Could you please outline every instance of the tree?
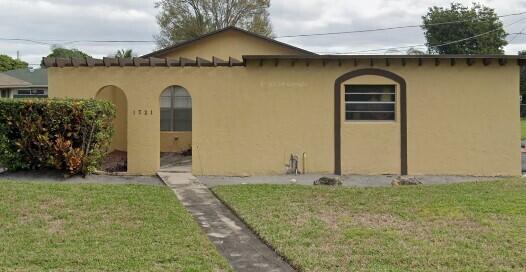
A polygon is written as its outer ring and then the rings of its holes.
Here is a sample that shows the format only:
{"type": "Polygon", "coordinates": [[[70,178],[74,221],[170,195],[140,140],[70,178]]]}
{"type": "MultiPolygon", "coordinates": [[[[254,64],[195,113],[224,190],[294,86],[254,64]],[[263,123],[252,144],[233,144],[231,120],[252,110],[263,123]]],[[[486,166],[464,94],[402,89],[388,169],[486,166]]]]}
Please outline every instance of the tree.
{"type": "Polygon", "coordinates": [[[60,47],[53,47],[52,49],[52,53],[47,56],[49,57],[53,57],[66,58],[70,57],[79,58],[86,58],[90,57],[89,55],[77,49],[68,49],[60,47]]]}
{"type": "Polygon", "coordinates": [[[121,49],[116,52],[114,56],[116,58],[132,58],[137,55],[136,54],[132,52],[134,51],[131,49],[121,49]]]}
{"type": "Polygon", "coordinates": [[[155,38],[159,47],[167,47],[181,41],[195,38],[207,33],[230,26],[234,26],[259,34],[266,36],[272,36],[272,28],[270,23],[268,9],[270,5],[270,0],[158,0],[154,6],[161,9],[157,17],[157,21],[161,29],[160,34],[155,36],[155,38]]]}
{"type": "Polygon", "coordinates": [[[503,54],[503,48],[507,43],[505,39],[507,35],[499,18],[493,9],[474,3],[472,7],[466,7],[459,3],[452,3],[449,9],[435,6],[428,9],[428,13],[422,17],[423,21],[423,29],[425,33],[429,53],[448,54],[503,54]],[[449,42],[456,41],[472,37],[480,34],[480,36],[456,43],[446,44],[449,42]],[[441,24],[449,21],[460,21],[453,24],[441,24]],[[442,44],[446,45],[435,47],[442,44]]]}
{"type": "Polygon", "coordinates": [[[425,52],[422,51],[418,49],[414,48],[409,48],[406,53],[408,55],[425,55],[425,52]]]}
{"type": "Polygon", "coordinates": [[[25,62],[20,60],[11,58],[10,56],[4,55],[0,55],[0,72],[4,72],[10,70],[27,68],[29,64],[25,62]]]}

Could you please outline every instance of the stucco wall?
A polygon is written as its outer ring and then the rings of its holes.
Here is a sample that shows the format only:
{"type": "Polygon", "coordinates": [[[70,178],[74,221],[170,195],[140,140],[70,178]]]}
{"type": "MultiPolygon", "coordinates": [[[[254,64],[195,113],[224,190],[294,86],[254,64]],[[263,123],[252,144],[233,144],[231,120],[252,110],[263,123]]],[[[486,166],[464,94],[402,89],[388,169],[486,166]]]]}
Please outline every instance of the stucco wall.
{"type": "MultiPolygon", "coordinates": [[[[448,68],[437,77],[430,77],[425,80],[418,80],[417,75],[412,76],[408,75],[408,150],[409,172],[415,174],[441,174],[445,173],[458,174],[491,175],[521,175],[519,92],[519,66],[512,64],[502,67],[496,64],[484,67],[479,62],[476,67],[468,67],[464,64],[448,68]]],[[[433,73],[433,66],[424,66],[420,73],[433,73]]]]}
{"type": "Polygon", "coordinates": [[[192,148],[192,132],[170,132],[160,131],[160,152],[182,152],[192,148]]]}
{"type": "MultiPolygon", "coordinates": [[[[290,153],[300,154],[307,152],[307,172],[330,173],[334,171],[333,99],[334,82],[340,75],[353,70],[370,67],[368,62],[356,66],[350,61],[344,61],[340,67],[337,62],[329,62],[325,66],[319,61],[311,61],[309,66],[299,61],[294,66],[282,60],[277,67],[273,63],[249,63],[247,67],[140,67],[50,68],[49,73],[50,96],[93,97],[102,86],[111,85],[119,86],[128,96],[128,170],[135,173],[152,173],[158,169],[160,148],[159,95],[167,87],[173,85],[184,86],[192,96],[193,110],[193,172],[197,175],[244,175],[284,173],[290,153]],[[139,109],[148,114],[138,114],[139,109]]],[[[430,61],[419,66],[416,61],[408,61],[406,67],[392,60],[390,67],[380,62],[374,64],[374,68],[388,70],[403,77],[407,83],[408,161],[408,174],[511,175],[520,174],[519,68],[515,63],[499,66],[496,62],[486,67],[479,63],[469,66],[459,60],[455,66],[443,65],[436,66],[430,61]]],[[[393,124],[342,124],[342,167],[345,173],[376,173],[399,172],[399,131],[397,122],[393,124]]],[[[370,80],[364,77],[351,80],[370,80]]]]}
{"type": "Polygon", "coordinates": [[[294,49],[280,45],[234,30],[229,30],[204,38],[191,44],[191,46],[183,46],[160,56],[160,57],[175,58],[183,57],[193,59],[197,57],[202,57],[206,59],[211,60],[213,56],[226,60],[230,57],[232,57],[242,61],[242,55],[284,55],[303,54],[294,49]]]}
{"type": "Polygon", "coordinates": [[[126,97],[123,91],[118,88],[114,86],[105,86],[96,94],[96,98],[112,102],[116,108],[116,113],[115,118],[113,121],[114,130],[114,134],[110,148],[112,150],[127,151],[127,108],[126,97]]]}

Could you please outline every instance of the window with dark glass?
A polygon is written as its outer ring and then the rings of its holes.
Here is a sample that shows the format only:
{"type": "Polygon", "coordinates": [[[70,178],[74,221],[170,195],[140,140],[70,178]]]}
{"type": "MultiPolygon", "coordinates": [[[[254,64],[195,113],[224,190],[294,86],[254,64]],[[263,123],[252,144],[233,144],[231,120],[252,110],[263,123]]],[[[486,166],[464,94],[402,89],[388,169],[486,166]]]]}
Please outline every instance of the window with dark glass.
{"type": "Polygon", "coordinates": [[[345,119],[348,121],[358,121],[395,120],[396,100],[395,85],[345,85],[345,119]]]}
{"type": "Polygon", "coordinates": [[[47,94],[46,94],[45,90],[41,89],[19,89],[13,94],[13,98],[47,98],[47,94]]]}
{"type": "Polygon", "coordinates": [[[182,87],[175,86],[167,88],[161,95],[160,100],[160,120],[161,131],[192,131],[192,115],[191,98],[188,92],[182,87]]]}
{"type": "Polygon", "coordinates": [[[9,93],[11,92],[7,89],[2,89],[1,92],[1,97],[4,98],[9,98],[9,93]]]}

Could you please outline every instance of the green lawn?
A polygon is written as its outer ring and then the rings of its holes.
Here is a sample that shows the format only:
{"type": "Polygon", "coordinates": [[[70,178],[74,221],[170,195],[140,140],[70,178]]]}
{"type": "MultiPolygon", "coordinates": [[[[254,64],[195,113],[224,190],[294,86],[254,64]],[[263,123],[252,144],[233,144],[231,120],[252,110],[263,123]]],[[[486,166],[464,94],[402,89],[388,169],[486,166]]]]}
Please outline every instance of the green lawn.
{"type": "Polygon", "coordinates": [[[117,185],[22,183],[0,181],[0,271],[191,271],[230,271],[229,266],[168,188],[160,186],[128,185],[117,185]]]}
{"type": "Polygon", "coordinates": [[[427,186],[411,186],[376,188],[343,188],[290,185],[251,185],[223,186],[214,188],[214,192],[236,211],[257,233],[295,266],[304,271],[526,271],[526,181],[518,178],[503,181],[427,186]]]}
{"type": "Polygon", "coordinates": [[[526,119],[521,119],[521,138],[522,140],[526,139],[526,119]]]}

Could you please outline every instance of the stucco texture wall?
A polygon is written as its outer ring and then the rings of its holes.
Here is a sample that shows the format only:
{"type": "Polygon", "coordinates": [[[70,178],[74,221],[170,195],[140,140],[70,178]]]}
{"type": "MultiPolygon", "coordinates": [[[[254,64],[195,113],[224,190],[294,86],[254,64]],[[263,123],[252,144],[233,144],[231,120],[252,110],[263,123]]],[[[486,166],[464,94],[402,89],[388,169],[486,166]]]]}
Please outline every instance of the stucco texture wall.
{"type": "Polygon", "coordinates": [[[170,58],[176,58],[183,57],[193,59],[200,57],[211,60],[213,56],[226,60],[231,57],[242,60],[242,55],[285,55],[306,54],[295,49],[267,41],[257,37],[234,30],[229,30],[207,37],[195,42],[190,45],[181,47],[160,55],[159,57],[170,58]]]}
{"type": "Polygon", "coordinates": [[[179,153],[191,149],[192,145],[192,131],[173,132],[161,131],[160,134],[160,152],[174,152],[179,153]]]}
{"type": "Polygon", "coordinates": [[[110,148],[112,150],[127,151],[127,100],[125,95],[123,91],[117,87],[113,86],[105,86],[96,94],[95,98],[112,102],[116,108],[116,113],[115,118],[113,121],[114,130],[114,134],[110,148]]]}
{"type": "MultiPolygon", "coordinates": [[[[50,97],[94,97],[98,90],[107,85],[119,86],[128,97],[128,168],[130,172],[148,174],[158,170],[160,146],[159,96],[166,87],[176,85],[184,87],[192,95],[193,111],[192,137],[193,159],[192,172],[197,175],[236,175],[283,174],[290,154],[307,154],[306,168],[308,173],[332,173],[334,169],[334,81],[342,74],[357,69],[370,68],[369,62],[355,65],[350,61],[344,61],[341,66],[335,61],[323,65],[321,61],[297,62],[292,66],[290,62],[283,61],[278,64],[249,62],[247,67],[133,67],[49,68],[50,97]]],[[[404,78],[407,84],[408,174],[503,175],[520,175],[519,76],[519,67],[515,64],[500,66],[496,63],[487,66],[477,63],[471,66],[459,61],[456,66],[444,65],[435,66],[431,60],[420,65],[410,60],[405,67],[394,61],[388,66],[381,62],[374,63],[374,68],[388,70],[404,78]]],[[[366,124],[345,123],[342,118],[342,168],[344,174],[400,173],[400,132],[397,122],[366,124]]],[[[380,82],[386,79],[362,77],[350,81],[380,82]]]]}

